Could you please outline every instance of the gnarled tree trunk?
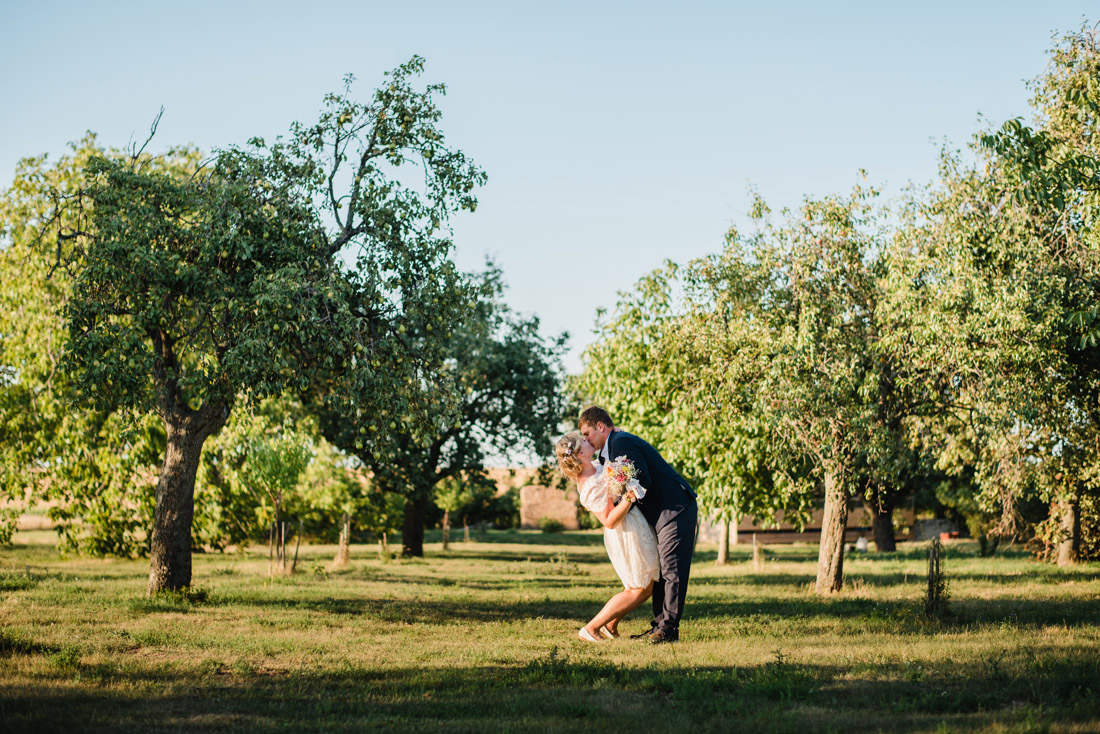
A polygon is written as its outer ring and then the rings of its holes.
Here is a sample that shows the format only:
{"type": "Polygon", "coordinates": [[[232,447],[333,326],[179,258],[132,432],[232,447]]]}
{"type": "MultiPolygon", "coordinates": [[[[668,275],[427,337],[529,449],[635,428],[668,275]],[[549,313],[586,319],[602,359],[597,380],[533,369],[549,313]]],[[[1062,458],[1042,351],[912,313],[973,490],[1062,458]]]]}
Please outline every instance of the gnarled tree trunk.
{"type": "Polygon", "coordinates": [[[169,590],[180,590],[190,586],[192,571],[191,555],[192,539],[191,533],[194,508],[194,486],[203,444],[208,437],[222,426],[228,416],[228,408],[223,404],[205,406],[197,411],[183,406],[164,411],[167,436],[167,446],[164,463],[156,488],[156,503],[151,541],[151,565],[147,591],[150,595],[169,590]]]}
{"type": "Polygon", "coordinates": [[[815,587],[816,594],[827,594],[841,590],[843,583],[843,565],[845,532],[848,510],[848,498],[846,485],[837,469],[831,468],[825,473],[825,505],[820,539],[818,569],[815,587]]]}

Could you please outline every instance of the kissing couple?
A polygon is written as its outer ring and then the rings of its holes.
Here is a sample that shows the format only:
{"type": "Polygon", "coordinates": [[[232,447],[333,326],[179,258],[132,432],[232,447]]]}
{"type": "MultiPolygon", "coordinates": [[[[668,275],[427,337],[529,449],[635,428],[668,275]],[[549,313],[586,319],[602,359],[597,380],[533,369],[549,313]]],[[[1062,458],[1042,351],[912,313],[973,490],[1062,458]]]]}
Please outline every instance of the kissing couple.
{"type": "Polygon", "coordinates": [[[695,541],[698,512],[696,496],[689,484],[645,441],[615,426],[607,411],[594,405],[581,412],[578,429],[559,438],[555,450],[559,468],[566,477],[577,481],[581,503],[604,524],[604,542],[609,557],[625,588],[609,600],[597,615],[578,631],[579,638],[592,644],[619,637],[618,625],[625,616],[652,597],[653,618],[649,630],[631,636],[654,644],[677,642],[695,541]]]}

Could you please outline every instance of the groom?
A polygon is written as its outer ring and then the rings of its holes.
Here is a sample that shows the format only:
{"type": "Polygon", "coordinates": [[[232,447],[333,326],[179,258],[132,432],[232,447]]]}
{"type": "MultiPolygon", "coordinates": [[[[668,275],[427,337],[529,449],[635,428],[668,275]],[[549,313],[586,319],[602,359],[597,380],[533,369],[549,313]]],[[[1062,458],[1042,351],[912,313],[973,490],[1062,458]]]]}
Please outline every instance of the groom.
{"type": "Polygon", "coordinates": [[[605,409],[594,406],[585,409],[580,415],[579,424],[581,433],[598,452],[601,465],[624,456],[634,463],[639,483],[647,490],[645,497],[637,502],[638,508],[656,532],[661,576],[654,584],[652,597],[654,616],[650,630],[631,637],[646,639],[653,644],[677,641],[680,621],[684,604],[694,544],[698,512],[695,494],[689,485],[660,455],[649,443],[616,427],[605,409]]]}

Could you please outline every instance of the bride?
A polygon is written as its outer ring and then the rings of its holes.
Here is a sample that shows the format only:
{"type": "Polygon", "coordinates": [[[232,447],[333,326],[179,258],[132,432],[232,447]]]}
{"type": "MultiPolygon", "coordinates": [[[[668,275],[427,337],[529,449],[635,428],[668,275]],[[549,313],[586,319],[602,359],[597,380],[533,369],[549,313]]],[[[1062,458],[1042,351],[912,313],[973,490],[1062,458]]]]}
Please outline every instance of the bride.
{"type": "Polygon", "coordinates": [[[578,633],[579,638],[592,643],[618,637],[618,623],[630,612],[646,601],[652,595],[653,583],[659,578],[659,563],[655,532],[632,503],[644,492],[634,479],[630,482],[639,490],[636,494],[628,485],[617,505],[605,474],[592,463],[596,449],[575,430],[559,438],[555,449],[559,467],[566,477],[576,480],[582,505],[596,516],[605,527],[604,538],[607,553],[624,586],[624,590],[613,596],[604,606],[578,633]]]}

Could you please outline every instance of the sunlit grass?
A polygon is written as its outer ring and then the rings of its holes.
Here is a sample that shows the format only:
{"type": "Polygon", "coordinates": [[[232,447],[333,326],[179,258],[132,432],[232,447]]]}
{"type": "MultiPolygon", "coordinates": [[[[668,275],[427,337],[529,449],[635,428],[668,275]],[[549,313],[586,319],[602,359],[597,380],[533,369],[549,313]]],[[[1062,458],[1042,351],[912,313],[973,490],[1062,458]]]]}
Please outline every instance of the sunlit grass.
{"type": "MultiPolygon", "coordinates": [[[[316,731],[579,732],[602,728],[631,731],[738,731],[1059,732],[1100,730],[1100,565],[1061,569],[1033,562],[1021,551],[983,560],[967,542],[947,546],[951,616],[941,620],[922,619],[924,549],[914,545],[894,554],[853,556],[846,559],[847,589],[825,600],[812,595],[816,547],[771,545],[762,571],[752,570],[748,548],[736,547],[732,565],[717,568],[713,547],[698,548],[680,644],[654,647],[624,639],[594,647],[576,640],[576,630],[618,587],[597,533],[490,532],[445,551],[429,542],[424,560],[379,559],[373,546],[355,547],[350,568],[331,572],[332,546],[303,546],[295,576],[268,580],[266,552],[196,555],[192,593],[145,599],[148,562],[62,558],[40,538],[16,537],[16,547],[0,550],[0,713],[6,731],[316,731]]],[[[648,626],[643,614],[623,625],[628,633],[648,626]]]]}

